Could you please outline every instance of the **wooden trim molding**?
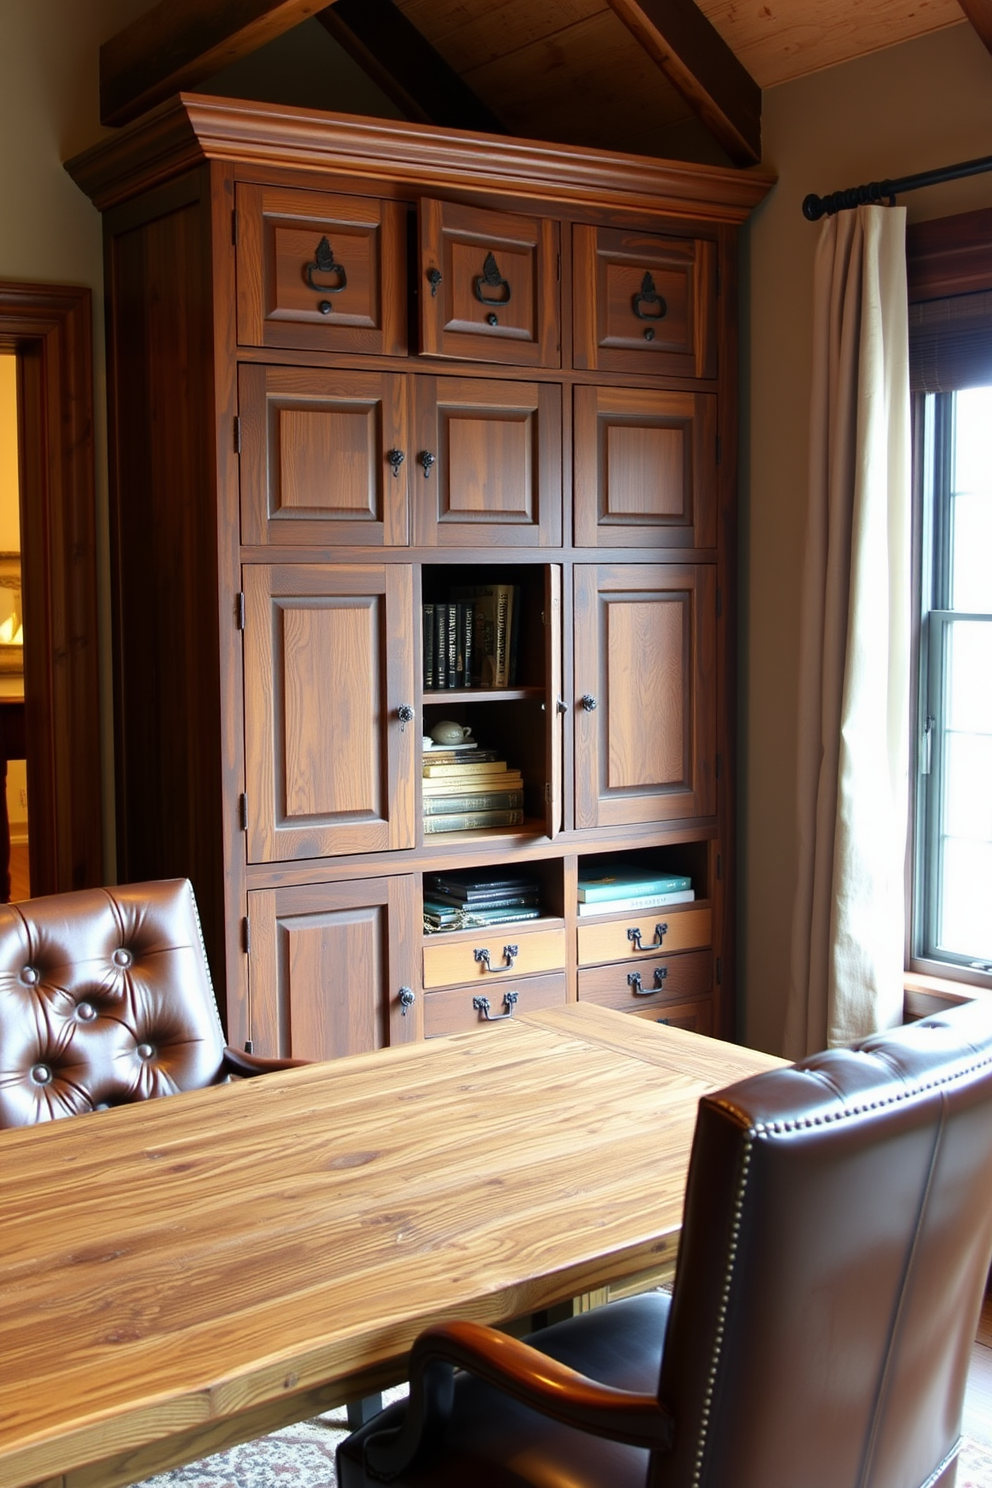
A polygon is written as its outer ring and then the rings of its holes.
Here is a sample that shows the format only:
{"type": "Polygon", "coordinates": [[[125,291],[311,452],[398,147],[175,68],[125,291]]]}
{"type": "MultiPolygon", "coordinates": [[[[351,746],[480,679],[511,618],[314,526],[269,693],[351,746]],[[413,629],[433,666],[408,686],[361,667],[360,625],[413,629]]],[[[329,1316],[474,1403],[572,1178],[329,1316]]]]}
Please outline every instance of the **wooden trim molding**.
{"type": "Polygon", "coordinates": [[[91,303],[90,289],[0,281],[0,349],[16,353],[19,362],[22,574],[24,578],[25,678],[28,784],[30,800],[29,855],[33,895],[99,885],[104,881],[97,614],[91,303]]]}
{"type": "Polygon", "coordinates": [[[907,265],[910,303],[992,289],[992,208],[985,208],[958,215],[911,224],[907,230],[907,265]]]}
{"type": "Polygon", "coordinates": [[[206,160],[312,171],[332,170],[337,177],[353,174],[364,180],[429,182],[435,191],[447,186],[510,195],[533,195],[575,204],[617,204],[711,221],[740,224],[766,195],[776,178],[758,171],[676,163],[620,153],[398,122],[182,93],[121,132],[66,162],[67,171],[101,212],[206,160]]]}

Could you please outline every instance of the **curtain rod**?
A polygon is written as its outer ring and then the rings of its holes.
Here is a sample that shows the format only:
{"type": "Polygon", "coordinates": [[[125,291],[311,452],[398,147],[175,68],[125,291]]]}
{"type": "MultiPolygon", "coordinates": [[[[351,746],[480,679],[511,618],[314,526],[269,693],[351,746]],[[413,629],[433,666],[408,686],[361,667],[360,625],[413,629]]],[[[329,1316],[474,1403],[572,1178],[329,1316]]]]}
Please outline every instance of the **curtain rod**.
{"type": "Polygon", "coordinates": [[[886,198],[891,206],[896,194],[992,170],[992,155],[960,164],[937,169],[894,180],[885,180],[842,190],[823,197],[812,194],[806,196],[802,204],[803,216],[810,221],[816,221],[825,215],[866,204],[877,204],[886,198]]]}

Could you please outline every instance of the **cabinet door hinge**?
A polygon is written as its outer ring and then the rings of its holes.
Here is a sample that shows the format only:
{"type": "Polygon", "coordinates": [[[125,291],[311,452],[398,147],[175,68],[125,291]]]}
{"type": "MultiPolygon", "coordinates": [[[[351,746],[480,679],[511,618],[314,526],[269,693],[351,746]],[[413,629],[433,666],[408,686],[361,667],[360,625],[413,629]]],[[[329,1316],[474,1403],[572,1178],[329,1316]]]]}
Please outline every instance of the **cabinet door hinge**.
{"type": "Polygon", "coordinates": [[[241,590],[236,597],[236,628],[240,631],[244,631],[246,624],[246,613],[245,594],[241,590]]]}
{"type": "Polygon", "coordinates": [[[240,455],[242,451],[242,437],[241,420],[239,416],[235,416],[233,421],[234,431],[234,452],[240,455]]]}
{"type": "Polygon", "coordinates": [[[232,246],[238,246],[238,213],[235,207],[232,211],[232,246]]]}
{"type": "Polygon", "coordinates": [[[239,823],[241,832],[247,832],[248,828],[248,816],[247,793],[242,793],[239,797],[239,823]]]}
{"type": "Polygon", "coordinates": [[[544,788],[544,798],[546,803],[549,804],[552,802],[552,782],[546,781],[544,788]]]}
{"type": "Polygon", "coordinates": [[[246,955],[250,954],[250,919],[247,915],[243,917],[242,925],[243,935],[243,948],[246,955]]]}
{"type": "Polygon", "coordinates": [[[717,985],[722,985],[722,959],[717,956],[715,964],[715,979],[717,985]]]}

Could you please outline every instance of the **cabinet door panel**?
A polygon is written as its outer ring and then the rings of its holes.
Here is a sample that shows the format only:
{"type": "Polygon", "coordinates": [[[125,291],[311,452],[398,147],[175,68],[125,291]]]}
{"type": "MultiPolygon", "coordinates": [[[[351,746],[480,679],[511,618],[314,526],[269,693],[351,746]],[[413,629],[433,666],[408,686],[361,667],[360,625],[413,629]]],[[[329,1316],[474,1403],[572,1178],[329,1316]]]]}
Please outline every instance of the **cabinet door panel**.
{"type": "Polygon", "coordinates": [[[415,833],[414,793],[417,729],[399,718],[399,708],[413,704],[412,575],[407,566],[256,565],[245,569],[246,618],[245,641],[246,770],[249,862],[412,847],[415,833]]]}
{"type": "Polygon", "coordinates": [[[415,877],[403,876],[249,892],[251,1029],[255,1052],[271,1056],[323,1060],[372,1051],[420,1036],[415,976],[415,949],[418,943],[415,877]]]}
{"type": "Polygon", "coordinates": [[[578,827],[622,825],[711,815],[715,809],[715,571],[711,565],[578,565],[575,571],[575,699],[576,815],[578,827]]]}
{"type": "Polygon", "coordinates": [[[420,449],[411,479],[416,539],[421,546],[526,547],[557,545],[561,539],[562,501],[561,472],[561,391],[556,385],[471,379],[422,377],[417,379],[417,424],[420,449]]]}
{"type": "Polygon", "coordinates": [[[550,220],[482,210],[461,204],[425,199],[420,202],[419,301],[421,322],[421,351],[426,355],[466,358],[524,366],[560,366],[558,296],[559,227],[550,220]]]}
{"type": "Polygon", "coordinates": [[[237,188],[238,223],[237,268],[238,341],[243,345],[400,355],[406,352],[405,315],[405,208],[400,204],[352,196],[242,183],[237,188]]]}
{"type": "Polygon", "coordinates": [[[242,437],[241,466],[242,542],[246,544],[402,546],[408,542],[407,379],[393,374],[344,372],[245,365],[239,369],[239,404],[242,437]],[[395,452],[405,457],[397,464],[389,459],[395,452]]]}
{"type": "Polygon", "coordinates": [[[575,544],[592,547],[710,547],[716,544],[716,397],[710,394],[585,386],[575,388],[575,544]]]}
{"type": "Polygon", "coordinates": [[[717,369],[716,314],[716,244],[710,239],[636,232],[577,225],[574,229],[574,282],[575,365],[581,368],[688,377],[715,377],[717,369]]]}

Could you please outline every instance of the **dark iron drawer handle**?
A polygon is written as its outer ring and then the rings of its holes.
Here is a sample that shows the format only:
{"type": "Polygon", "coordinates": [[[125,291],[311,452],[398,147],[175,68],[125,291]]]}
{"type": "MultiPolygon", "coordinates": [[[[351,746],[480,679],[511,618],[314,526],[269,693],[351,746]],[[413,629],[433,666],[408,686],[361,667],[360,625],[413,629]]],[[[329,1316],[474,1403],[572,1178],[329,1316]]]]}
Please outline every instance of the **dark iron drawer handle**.
{"type": "MultiPolygon", "coordinates": [[[[647,949],[641,945],[641,930],[639,926],[627,928],[627,938],[633,945],[635,949],[640,950],[647,949]]],[[[655,925],[654,938],[651,944],[654,947],[660,946],[669,928],[668,923],[658,923],[655,925]]]]}
{"type": "Polygon", "coordinates": [[[490,959],[490,952],[488,948],[477,948],[473,951],[475,962],[483,965],[486,972],[497,974],[512,969],[514,963],[514,959],[520,952],[517,944],[503,946],[504,966],[492,967],[490,959]]]}
{"type": "MultiPolygon", "coordinates": [[[[501,276],[494,254],[490,250],[485,258],[482,275],[476,277],[474,281],[474,292],[478,301],[485,305],[506,305],[511,301],[511,284],[501,276]],[[483,286],[491,290],[496,290],[498,295],[488,295],[483,292],[483,286]]],[[[489,317],[489,324],[496,324],[496,317],[489,317]]]]}
{"type": "Polygon", "coordinates": [[[396,448],[393,448],[387,452],[387,458],[392,470],[393,477],[398,479],[400,467],[405,459],[405,452],[396,448]]]}
{"type": "MultiPolygon", "coordinates": [[[[667,313],[667,303],[657,292],[651,271],[645,271],[639,292],[632,297],[633,312],[640,320],[657,321],[663,319],[667,313]],[[647,314],[642,306],[650,307],[647,314]]],[[[649,324],[644,333],[645,339],[654,340],[654,326],[649,324]]]]}
{"type": "Polygon", "coordinates": [[[431,297],[436,297],[438,287],[442,281],[443,276],[440,270],[436,267],[432,267],[427,272],[427,279],[431,287],[431,297]]]}
{"type": "MultiPolygon", "coordinates": [[[[314,261],[305,266],[305,279],[308,286],[318,294],[335,294],[343,291],[348,283],[345,267],[336,261],[328,238],[323,236],[317,246],[314,261]],[[314,282],[313,276],[314,272],[324,275],[337,275],[340,281],[335,284],[319,284],[314,282]]],[[[332,308],[329,301],[320,301],[318,308],[322,314],[329,314],[332,308]]]]}
{"type": "Polygon", "coordinates": [[[491,1014],[489,998],[482,996],[473,997],[473,1008],[479,1012],[483,1021],[499,1021],[512,1017],[514,1007],[518,1000],[518,992],[508,991],[503,996],[503,1005],[506,1010],[502,1014],[491,1014]]]}
{"type": "Polygon", "coordinates": [[[659,966],[654,969],[654,985],[650,988],[644,988],[642,985],[640,972],[632,972],[627,974],[627,981],[635,996],[650,996],[656,991],[662,988],[668,973],[668,966],[659,966]]]}
{"type": "Polygon", "coordinates": [[[401,1007],[401,1016],[406,1016],[409,1010],[414,1004],[416,1000],[416,995],[411,988],[404,986],[400,987],[398,996],[401,1007]]]}

